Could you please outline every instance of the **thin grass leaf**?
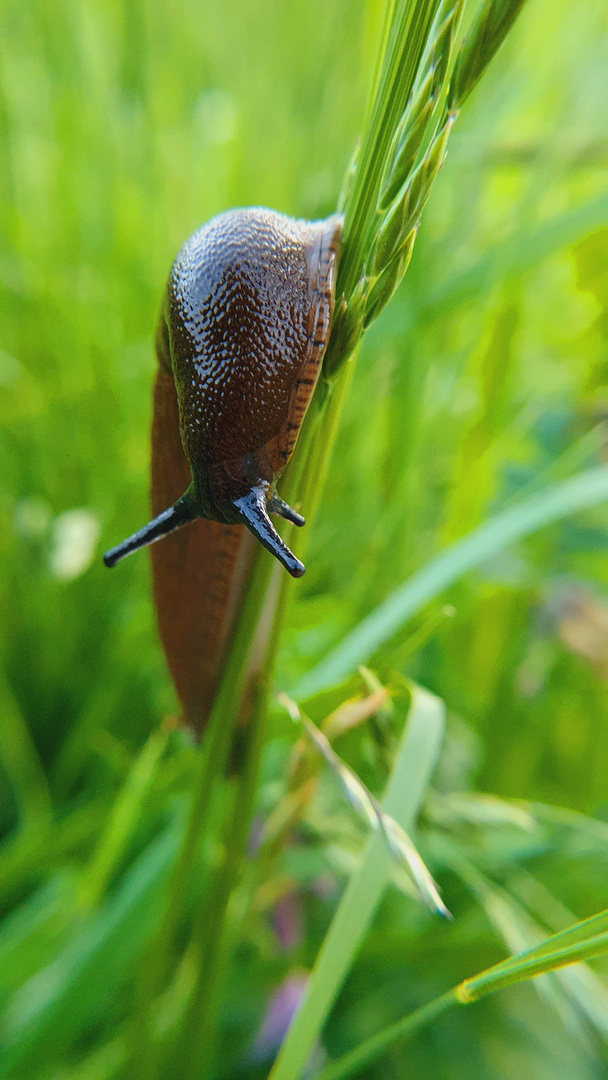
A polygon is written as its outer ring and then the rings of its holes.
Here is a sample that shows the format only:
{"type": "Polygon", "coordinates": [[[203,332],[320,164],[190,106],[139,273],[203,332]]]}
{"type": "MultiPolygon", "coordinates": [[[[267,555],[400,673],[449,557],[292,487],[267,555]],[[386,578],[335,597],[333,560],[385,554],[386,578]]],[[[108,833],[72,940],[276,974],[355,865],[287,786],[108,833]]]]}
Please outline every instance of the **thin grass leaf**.
{"type": "Polygon", "coordinates": [[[397,862],[411,874],[417,887],[420,898],[426,903],[430,910],[437,912],[447,918],[452,918],[450,913],[442,900],[435,883],[419,853],[405,831],[391,816],[380,812],[378,816],[380,826],[387,840],[390,851],[397,862]]]}
{"type": "Polygon", "coordinates": [[[30,824],[35,824],[36,828],[40,828],[50,819],[51,803],[49,789],[41,763],[26,722],[2,669],[0,669],[0,712],[2,719],[0,726],[0,760],[11,785],[18,808],[19,820],[22,828],[26,828],[30,824]]]}
{"type": "MultiPolygon", "coordinates": [[[[471,890],[483,908],[490,923],[510,951],[515,954],[538,947],[542,943],[546,933],[517,901],[507,891],[491,882],[469,863],[456,862],[454,867],[471,890]]],[[[536,992],[554,1009],[566,1028],[576,1036],[583,1045],[588,1043],[587,1035],[578,1007],[581,1003],[578,995],[572,992],[571,982],[559,971],[553,975],[549,973],[535,983],[536,992]]]]}
{"type": "Polygon", "coordinates": [[[608,466],[597,466],[569,479],[553,485],[497,515],[438,555],[417,572],[368,616],[332,651],[291,690],[291,697],[304,699],[336,683],[361,663],[366,661],[398,630],[427,603],[465,574],[510,544],[571,515],[599,504],[608,498],[608,466]]]}
{"type": "Polygon", "coordinates": [[[290,700],[285,694],[280,694],[279,699],[280,703],[284,706],[293,720],[301,723],[310,738],[327,763],[340,780],[349,801],[354,808],[367,822],[373,828],[378,826],[377,816],[373,804],[371,795],[363,784],[350,768],[340,759],[331,746],[327,738],[305,715],[301,713],[296,703],[290,700]]]}
{"type": "Polygon", "coordinates": [[[25,1076],[24,1065],[36,1062],[53,1046],[60,1046],[87,1030],[94,1017],[113,1000],[124,980],[130,976],[130,967],[158,915],[158,902],[168,870],[174,858],[178,831],[175,822],[144,851],[130,869],[110,902],[97,913],[77,926],[71,942],[48,966],[39,971],[20,988],[0,1022],[0,1029],[4,1050],[0,1065],[0,1077],[25,1076]]]}
{"type": "Polygon", "coordinates": [[[539,821],[543,821],[557,827],[564,827],[572,831],[579,845],[583,842],[585,846],[582,853],[588,851],[605,853],[608,848],[608,825],[605,821],[588,816],[564,807],[556,806],[535,802],[530,803],[523,801],[522,806],[529,809],[539,821]]]}
{"type": "Polygon", "coordinates": [[[424,1028],[440,1015],[459,1003],[454,989],[423,1006],[400,1021],[378,1033],[341,1057],[327,1064],[317,1075],[315,1080],[337,1080],[357,1074],[364,1067],[380,1058],[387,1050],[406,1041],[409,1036],[424,1028]]]}
{"type": "Polygon", "coordinates": [[[608,911],[577,924],[569,931],[565,931],[548,939],[539,946],[524,952],[487,970],[479,975],[463,981],[456,990],[459,1000],[463,1003],[469,1003],[505,987],[550,971],[608,953],[608,911]]]}
{"type": "Polygon", "coordinates": [[[300,711],[296,703],[281,693],[278,698],[293,720],[300,722],[315,745],[341,782],[350,803],[372,828],[376,829],[383,835],[388,849],[395,860],[412,878],[421,900],[431,909],[449,918],[449,913],[440,897],[436,884],[409,836],[393,817],[385,812],[380,804],[355,773],[333,750],[326,735],[316,727],[308,717],[300,711]]]}
{"type": "MultiPolygon", "coordinates": [[[[390,878],[390,861],[383,838],[374,833],[366,843],[360,865],[348,884],[316,960],[305,995],[279,1053],[271,1074],[273,1080],[297,1080],[318,1038],[331,1008],[390,878]]],[[[412,686],[412,701],[407,724],[382,806],[407,832],[412,828],[437,758],[443,735],[445,720],[443,702],[416,686],[412,686]]]]}
{"type": "Polygon", "coordinates": [[[6,1001],[7,997],[32,975],[35,970],[49,961],[69,933],[74,914],[76,894],[75,873],[64,871],[55,875],[21,904],[17,906],[4,918],[0,927],[0,1001],[6,1001]]]}
{"type": "Polygon", "coordinates": [[[435,822],[450,826],[458,822],[464,822],[482,827],[515,827],[531,833],[537,830],[538,824],[534,816],[521,805],[490,795],[467,792],[442,795],[434,793],[429,799],[425,808],[428,816],[435,822]]]}
{"type": "Polygon", "coordinates": [[[445,994],[380,1032],[340,1058],[327,1065],[317,1076],[317,1080],[338,1080],[353,1075],[382,1056],[386,1051],[402,1043],[411,1035],[419,1031],[440,1015],[456,1005],[467,1005],[495,991],[561,967],[608,953],[608,910],[576,924],[568,930],[549,938],[536,948],[520,953],[464,981],[445,994]]]}
{"type": "Polygon", "coordinates": [[[137,826],[146,797],[156,776],[158,766],[169,736],[168,730],[161,730],[152,734],[144,745],[133,765],[122,789],[114,802],[108,824],[100,840],[99,845],[84,879],[81,902],[83,908],[93,907],[99,901],[114,871],[118,866],[137,826]]]}
{"type": "Polygon", "coordinates": [[[608,196],[603,195],[563,214],[558,215],[533,229],[523,229],[501,244],[497,245],[469,269],[461,272],[431,293],[422,310],[423,317],[427,320],[435,319],[440,311],[444,315],[451,309],[481,294],[486,295],[490,287],[498,285],[508,275],[520,275],[533,268],[556,252],[575,244],[596,231],[608,227],[608,196]]]}
{"type": "MultiPolygon", "coordinates": [[[[558,976],[567,994],[572,998],[577,1008],[595,1029],[603,1040],[608,1041],[608,980],[599,972],[594,971],[588,964],[582,963],[560,969],[558,976]]],[[[553,933],[561,932],[576,922],[575,916],[548,888],[528,872],[520,868],[508,882],[509,894],[520,899],[528,911],[553,933]]],[[[585,1027],[585,1041],[589,1043],[588,1032],[585,1027]]]]}
{"type": "Polygon", "coordinates": [[[322,731],[331,741],[347,731],[358,726],[379,712],[391,711],[391,705],[388,690],[380,685],[365,698],[356,697],[344,702],[327,717],[322,724],[322,731]]]}

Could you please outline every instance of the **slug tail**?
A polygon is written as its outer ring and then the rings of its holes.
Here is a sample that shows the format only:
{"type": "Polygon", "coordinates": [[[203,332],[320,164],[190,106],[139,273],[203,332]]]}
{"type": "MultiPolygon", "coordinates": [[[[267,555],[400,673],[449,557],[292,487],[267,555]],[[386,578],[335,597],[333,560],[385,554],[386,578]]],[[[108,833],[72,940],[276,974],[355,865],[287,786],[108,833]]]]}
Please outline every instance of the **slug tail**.
{"type": "MultiPolygon", "coordinates": [[[[211,708],[255,553],[255,542],[247,530],[238,525],[224,525],[200,518],[150,548],[153,580],[153,593],[160,635],[170,673],[173,679],[187,725],[200,734],[211,708]]],[[[181,444],[176,393],[172,375],[161,367],[156,376],[152,433],[152,511],[156,514],[177,500],[190,483],[190,470],[181,444]]]]}

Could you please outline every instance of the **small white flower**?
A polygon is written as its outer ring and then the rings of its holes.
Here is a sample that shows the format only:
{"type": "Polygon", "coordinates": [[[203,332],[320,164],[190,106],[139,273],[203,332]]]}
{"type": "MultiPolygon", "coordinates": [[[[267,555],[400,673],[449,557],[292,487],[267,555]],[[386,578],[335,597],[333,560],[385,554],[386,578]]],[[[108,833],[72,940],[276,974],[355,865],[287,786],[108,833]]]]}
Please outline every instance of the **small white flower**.
{"type": "Polygon", "coordinates": [[[53,523],[53,537],[50,558],[50,571],[56,578],[66,581],[73,580],[83,574],[91,564],[100,533],[100,524],[98,518],[90,511],[82,509],[74,509],[58,515],[53,523]]]}

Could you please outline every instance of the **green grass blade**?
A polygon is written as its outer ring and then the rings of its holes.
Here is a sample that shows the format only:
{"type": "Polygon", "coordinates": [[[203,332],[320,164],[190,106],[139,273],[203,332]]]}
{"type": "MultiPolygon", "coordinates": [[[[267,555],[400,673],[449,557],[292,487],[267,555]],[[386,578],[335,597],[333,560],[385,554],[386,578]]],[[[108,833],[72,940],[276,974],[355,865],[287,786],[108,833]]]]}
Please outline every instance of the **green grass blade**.
{"type": "Polygon", "coordinates": [[[508,545],[540,529],[608,499],[608,466],[597,466],[567,480],[555,484],[502,512],[442,552],[423,567],[394,592],[353,630],[325,659],[308,673],[291,691],[291,697],[302,699],[330,686],[368,659],[410,618],[451,584],[508,545]]]}
{"type": "MultiPolygon", "coordinates": [[[[491,881],[467,860],[457,856],[451,864],[483,908],[490,924],[504,943],[509,954],[518,956],[523,953],[538,956],[555,949],[555,941],[544,942],[548,930],[544,918],[553,898],[543,895],[542,912],[537,909],[532,913],[527,903],[523,906],[513,892],[491,881]],[[536,920],[532,914],[540,916],[542,923],[536,920]]],[[[602,982],[587,965],[579,965],[578,968],[555,972],[552,978],[545,978],[535,983],[535,989],[546,1003],[555,1010],[557,1016],[572,1032],[577,1031],[583,1038],[582,1017],[586,1018],[597,1030],[600,1037],[606,1034],[608,1017],[608,996],[602,982]]],[[[608,921],[599,916],[593,920],[594,926],[583,925],[581,929],[567,931],[562,945],[570,946],[592,934],[608,930],[608,921]]],[[[494,970],[511,965],[509,958],[500,965],[495,965],[494,970]]],[[[561,927],[552,927],[561,932],[561,927]]]]}
{"type": "Polygon", "coordinates": [[[563,966],[599,956],[608,952],[608,930],[582,941],[565,947],[548,950],[545,942],[545,951],[539,953],[535,950],[529,955],[500,966],[499,970],[491,969],[481,975],[466,981],[458,987],[459,999],[464,1003],[472,1002],[494,991],[540,974],[551,971],[563,966]]]}
{"type": "Polygon", "coordinates": [[[37,969],[50,961],[70,930],[73,918],[75,889],[74,876],[68,872],[59,872],[9,913],[0,924],[0,1001],[4,1003],[37,969]]]}
{"type": "Polygon", "coordinates": [[[128,977],[132,963],[158,914],[158,898],[175,853],[177,827],[174,823],[152,842],[130,869],[113,897],[100,911],[77,926],[71,942],[48,966],[39,971],[18,990],[2,1019],[1,1026],[4,1051],[0,1065],[0,1077],[24,1076],[25,1063],[35,1063],[54,1047],[68,1042],[86,1030],[95,1017],[113,1000],[128,977]]]}
{"type": "Polygon", "coordinates": [[[448,310],[481,294],[486,295],[490,287],[503,280],[507,274],[520,275],[536,266],[551,255],[575,244],[591,234],[608,226],[608,196],[602,195],[596,199],[591,200],[534,228],[517,232],[503,243],[495,246],[475,264],[447,281],[433,292],[424,303],[423,314],[426,319],[436,318],[439,312],[444,316],[448,310]]]}
{"type": "Polygon", "coordinates": [[[608,910],[576,924],[567,930],[552,936],[536,948],[516,955],[471,978],[377,1034],[324,1068],[316,1080],[341,1080],[356,1073],[365,1066],[377,1060],[382,1054],[425,1026],[443,1012],[457,1004],[466,1005],[502,988],[561,967],[608,953],[608,910]]]}
{"type": "Polygon", "coordinates": [[[302,724],[308,736],[340,782],[345,796],[353,808],[371,829],[376,829],[386,842],[387,848],[397,864],[405,870],[418,892],[419,899],[428,905],[431,910],[449,917],[449,913],[443,903],[431,875],[410,838],[392,816],[386,813],[360,778],[336,753],[327,737],[305,714],[301,713],[297,705],[284,695],[279,695],[293,719],[302,724]]]}
{"type": "Polygon", "coordinates": [[[226,837],[226,852],[223,864],[217,868],[212,887],[201,900],[190,941],[189,953],[198,970],[197,981],[181,1028],[177,1036],[176,1072],[186,1080],[196,1080],[213,1075],[211,1068],[226,965],[230,950],[231,925],[230,902],[243,871],[255,800],[261,755],[266,731],[267,691],[261,680],[255,680],[252,692],[252,707],[248,722],[245,745],[232,810],[232,816],[226,837]]]}
{"type": "Polygon", "coordinates": [[[547,971],[599,955],[608,950],[608,909],[563,931],[552,936],[538,946],[510,958],[463,982],[458,988],[457,992],[460,1000],[464,1002],[474,1001],[500,988],[547,971]]]}
{"type": "Polygon", "coordinates": [[[144,802],[156,775],[157,768],[168,739],[168,731],[157,731],[150,736],[134,763],[112,807],[110,818],[84,880],[81,901],[84,908],[94,907],[103,894],[109,881],[125,852],[139,820],[144,802]]]}
{"type": "Polygon", "coordinates": [[[44,821],[49,819],[51,808],[49,789],[41,763],[24,718],[3,671],[0,669],[0,759],[12,788],[17,805],[21,827],[25,827],[32,822],[39,828],[44,821]]]}
{"type": "Polygon", "coordinates": [[[152,1078],[157,1064],[155,1040],[149,1024],[150,1007],[167,973],[177,928],[183,911],[183,902],[203,846],[212,814],[213,794],[223,782],[239,707],[248,675],[247,661],[275,564],[268,554],[260,550],[257,554],[238,624],[206,728],[193,781],[192,799],[187,822],[172,872],[159,930],[140,963],[140,979],[133,1027],[132,1076],[152,1078]]]}
{"type": "Polygon", "coordinates": [[[420,1030],[442,1013],[459,1003],[456,992],[452,990],[440,997],[419,1008],[402,1020],[380,1032],[340,1058],[329,1064],[319,1073],[315,1080],[338,1080],[355,1074],[368,1064],[378,1059],[387,1050],[406,1039],[410,1035],[420,1030]]]}
{"type": "Polygon", "coordinates": [[[0,848],[0,902],[6,904],[17,895],[22,894],[40,880],[41,874],[60,867],[66,860],[69,864],[85,844],[91,844],[98,834],[99,820],[107,810],[107,803],[101,799],[92,801],[83,807],[79,807],[64,817],[60,822],[40,828],[34,824],[26,831],[18,831],[0,848]]]}
{"type": "MultiPolygon", "coordinates": [[[[391,861],[382,837],[374,835],[367,841],[360,866],[349,882],[317,958],[304,999],[289,1030],[271,1074],[272,1080],[297,1080],[320,1033],[390,878],[391,861]]],[[[422,689],[414,687],[411,709],[406,730],[383,803],[384,810],[393,816],[406,831],[412,830],[424,793],[437,758],[444,731],[444,707],[441,701],[422,689]]]]}

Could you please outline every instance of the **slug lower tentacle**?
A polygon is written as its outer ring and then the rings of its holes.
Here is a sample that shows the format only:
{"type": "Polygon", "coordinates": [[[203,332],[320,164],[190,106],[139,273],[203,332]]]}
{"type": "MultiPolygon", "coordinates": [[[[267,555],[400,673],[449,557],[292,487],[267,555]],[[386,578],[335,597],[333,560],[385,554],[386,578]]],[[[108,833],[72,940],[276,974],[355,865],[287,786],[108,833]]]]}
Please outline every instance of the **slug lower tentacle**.
{"type": "Polygon", "coordinates": [[[142,546],[151,545],[155,600],[163,646],[187,719],[198,729],[205,720],[253,559],[252,533],[296,578],[305,573],[303,563],[287,548],[268,515],[273,513],[300,527],[305,519],[278,497],[274,485],[291,457],[318,375],[331,328],[341,219],[336,216],[317,222],[298,221],[266,209],[256,208],[222,213],[193,234],[178,254],[170,274],[157,337],[158,372],[156,381],[152,444],[152,522],[103,556],[108,567],[142,546]]]}

